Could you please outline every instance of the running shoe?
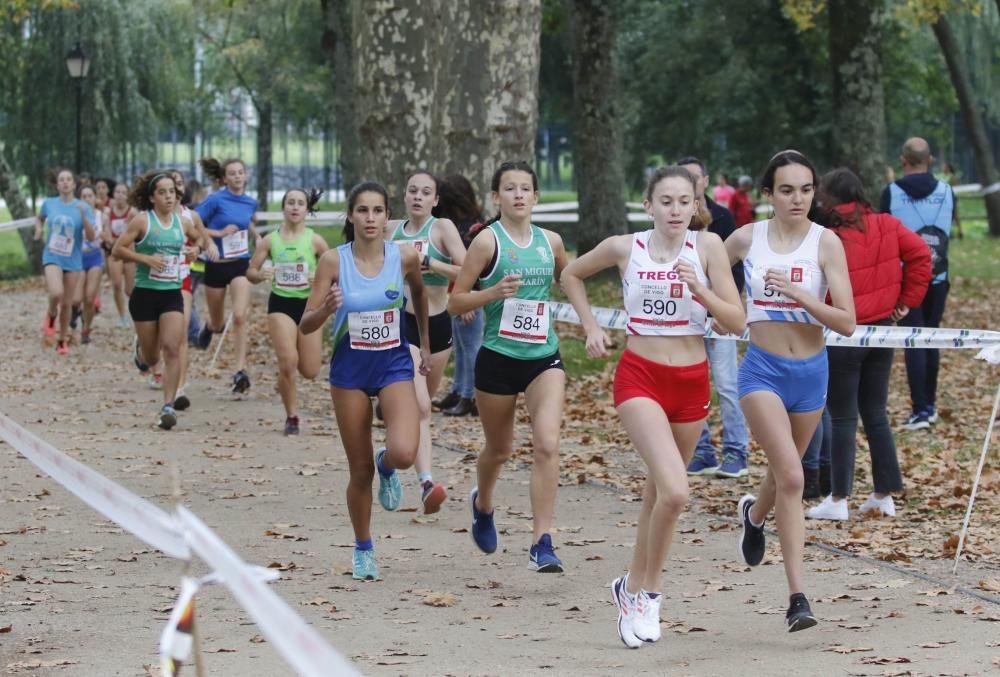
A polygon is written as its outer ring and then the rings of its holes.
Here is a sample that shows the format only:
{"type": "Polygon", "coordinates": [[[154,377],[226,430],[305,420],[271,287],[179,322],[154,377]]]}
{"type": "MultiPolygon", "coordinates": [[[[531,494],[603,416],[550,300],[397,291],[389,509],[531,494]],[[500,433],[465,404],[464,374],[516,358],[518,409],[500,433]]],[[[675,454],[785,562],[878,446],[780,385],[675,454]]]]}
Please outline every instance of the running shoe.
{"type": "Polygon", "coordinates": [[[241,394],[247,392],[250,388],[250,380],[246,371],[242,369],[233,374],[233,382],[232,393],[241,394]]]}
{"type": "Polygon", "coordinates": [[[728,452],[724,454],[722,465],[716,469],[715,473],[716,477],[734,479],[746,476],[748,475],[747,461],[746,457],[736,452],[728,452]]]}
{"type": "Polygon", "coordinates": [[[129,318],[125,315],[120,315],[119,317],[117,326],[121,329],[127,329],[130,327],[130,323],[129,318]]]}
{"type": "Polygon", "coordinates": [[[763,559],[765,552],[765,539],[763,522],[760,526],[753,525],[750,518],[750,511],[756,500],[753,495],[744,495],[738,503],[738,514],[742,523],[742,532],[740,540],[741,557],[745,563],[751,566],[758,566],[763,559]]]}
{"type": "Polygon", "coordinates": [[[924,411],[924,413],[927,418],[928,423],[935,424],[939,420],[939,416],[934,405],[929,405],[924,411]]]}
{"type": "Polygon", "coordinates": [[[204,350],[208,348],[211,343],[213,332],[209,327],[207,322],[203,324],[198,336],[197,345],[198,348],[204,350]]]}
{"type": "Polygon", "coordinates": [[[95,296],[94,300],[95,314],[101,314],[102,305],[100,295],[95,296]]]}
{"type": "Polygon", "coordinates": [[[697,476],[701,475],[712,476],[716,475],[719,465],[714,454],[710,457],[695,453],[687,468],[687,474],[690,476],[697,476]]]}
{"type": "Polygon", "coordinates": [[[298,435],[300,431],[299,422],[299,416],[288,416],[284,426],[284,435],[288,436],[291,435],[298,435]]]}
{"type": "Polygon", "coordinates": [[[633,629],[634,621],[637,614],[638,595],[633,595],[627,592],[626,585],[628,576],[616,578],[611,585],[613,600],[618,610],[618,622],[617,627],[620,640],[629,648],[639,648],[644,642],[636,636],[633,629]]]}
{"type": "Polygon", "coordinates": [[[432,406],[437,409],[443,411],[451,408],[458,404],[458,403],[462,398],[456,391],[450,391],[447,395],[441,398],[432,400],[432,406]]]}
{"type": "Polygon", "coordinates": [[[806,517],[810,519],[815,519],[839,521],[846,521],[849,517],[849,513],[848,504],[846,498],[835,500],[831,494],[824,498],[822,502],[806,511],[806,517]]]}
{"type": "Polygon", "coordinates": [[[790,596],[790,604],[786,614],[786,620],[789,632],[795,632],[815,626],[818,622],[812,612],[808,601],[803,593],[796,593],[790,596]]]}
{"type": "Polygon", "coordinates": [[[662,594],[650,595],[646,590],[640,590],[636,597],[642,601],[637,606],[636,613],[633,619],[632,629],[635,636],[645,642],[656,642],[661,638],[660,613],[662,594]]]}
{"type": "Polygon", "coordinates": [[[394,511],[398,509],[400,505],[402,496],[402,487],[398,476],[398,472],[394,471],[389,475],[384,475],[379,469],[382,460],[386,452],[386,448],[380,448],[376,454],[376,469],[378,473],[379,481],[379,490],[378,495],[381,506],[388,511],[394,511]]]}
{"type": "Polygon", "coordinates": [[[151,373],[148,378],[148,383],[150,388],[156,390],[162,389],[162,373],[151,373]]]}
{"type": "Polygon", "coordinates": [[[91,336],[90,338],[91,330],[89,329],[82,329],[81,332],[81,344],[87,344],[91,343],[91,336]]]}
{"type": "Polygon", "coordinates": [[[144,373],[149,370],[149,366],[143,362],[140,352],[140,346],[138,336],[136,335],[133,340],[133,362],[140,372],[144,373]]]}
{"type": "Polygon", "coordinates": [[[529,553],[529,569],[541,573],[559,573],[563,572],[563,564],[555,554],[550,535],[546,533],[539,539],[538,543],[531,546],[529,553]]]}
{"type": "Polygon", "coordinates": [[[74,305],[72,308],[71,319],[69,325],[71,329],[75,330],[82,315],[82,308],[78,305],[74,305]]]}
{"type": "Polygon", "coordinates": [[[498,543],[498,538],[494,520],[494,512],[480,512],[476,507],[476,501],[478,494],[478,487],[474,487],[470,494],[469,500],[473,518],[470,534],[474,542],[482,552],[490,554],[496,551],[498,543]]]}
{"type": "Polygon", "coordinates": [[[57,332],[55,324],[57,319],[56,316],[46,314],[46,318],[43,322],[43,335],[46,337],[54,337],[57,332]]]}
{"type": "Polygon", "coordinates": [[[430,481],[424,483],[422,491],[422,501],[424,509],[424,514],[433,514],[439,511],[442,503],[446,500],[447,496],[445,489],[441,483],[430,481]]]}
{"type": "Polygon", "coordinates": [[[360,550],[355,547],[353,555],[352,577],[356,580],[377,580],[379,576],[375,556],[374,550],[360,550]]]}
{"type": "Polygon", "coordinates": [[[876,498],[873,492],[859,508],[859,513],[865,513],[874,510],[879,510],[884,516],[894,517],[896,514],[893,498],[888,495],[881,499],[876,498]]]}
{"type": "Polygon", "coordinates": [[[57,343],[56,350],[57,354],[62,355],[67,355],[69,351],[66,341],[58,341],[57,343]]]}
{"type": "Polygon", "coordinates": [[[191,404],[190,399],[186,396],[185,389],[186,386],[178,389],[173,406],[178,411],[183,411],[189,408],[191,404]]]}
{"type": "Polygon", "coordinates": [[[923,411],[919,412],[913,412],[907,420],[901,427],[905,430],[912,431],[929,428],[931,424],[928,416],[926,412],[923,411]]]}
{"type": "Polygon", "coordinates": [[[159,415],[159,421],[158,426],[162,429],[169,430],[177,423],[177,416],[176,411],[172,406],[165,404],[161,409],[159,415]]]}

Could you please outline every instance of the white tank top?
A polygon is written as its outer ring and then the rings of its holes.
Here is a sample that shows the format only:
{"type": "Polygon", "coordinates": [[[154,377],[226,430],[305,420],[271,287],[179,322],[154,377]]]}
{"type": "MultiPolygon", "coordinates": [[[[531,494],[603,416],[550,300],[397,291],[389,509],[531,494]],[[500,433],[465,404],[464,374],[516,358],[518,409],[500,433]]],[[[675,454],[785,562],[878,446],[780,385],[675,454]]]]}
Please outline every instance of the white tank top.
{"type": "Polygon", "coordinates": [[[771,249],[768,242],[769,220],[752,223],[753,232],[750,249],[744,260],[744,269],[747,293],[747,322],[770,321],[780,321],[822,325],[796,302],[776,291],[764,289],[764,276],[768,270],[781,270],[787,275],[790,281],[821,301],[825,301],[828,287],[826,278],[819,264],[819,246],[824,227],[811,222],[809,230],[797,249],[787,254],[778,254],[771,249]]]}
{"type": "Polygon", "coordinates": [[[678,259],[683,258],[693,265],[700,282],[708,287],[708,281],[697,251],[697,231],[688,231],[677,258],[667,263],[657,263],[649,255],[648,242],[654,230],[634,234],[629,263],[622,277],[624,304],[628,318],[626,328],[628,334],[646,336],[667,336],[704,335],[707,321],[707,311],[698,298],[693,296],[687,284],[679,280],[673,268],[678,259]]]}

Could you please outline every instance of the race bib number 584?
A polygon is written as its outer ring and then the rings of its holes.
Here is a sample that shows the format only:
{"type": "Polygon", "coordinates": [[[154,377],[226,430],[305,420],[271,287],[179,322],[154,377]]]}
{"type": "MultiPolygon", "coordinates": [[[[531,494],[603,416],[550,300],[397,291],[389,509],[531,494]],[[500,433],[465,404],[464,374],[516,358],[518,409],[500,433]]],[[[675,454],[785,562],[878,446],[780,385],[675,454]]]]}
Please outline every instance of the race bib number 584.
{"type": "Polygon", "coordinates": [[[548,339],[550,320],[548,302],[527,300],[512,298],[506,298],[504,302],[500,325],[498,334],[502,337],[525,343],[538,344],[546,343],[548,339]]]}

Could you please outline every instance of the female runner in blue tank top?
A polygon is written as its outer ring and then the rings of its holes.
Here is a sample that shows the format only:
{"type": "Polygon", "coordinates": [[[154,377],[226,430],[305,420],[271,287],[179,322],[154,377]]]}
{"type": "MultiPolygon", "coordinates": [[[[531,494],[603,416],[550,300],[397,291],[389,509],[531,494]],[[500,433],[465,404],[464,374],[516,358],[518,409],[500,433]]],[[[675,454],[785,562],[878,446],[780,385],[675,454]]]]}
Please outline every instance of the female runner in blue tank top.
{"type": "Polygon", "coordinates": [[[839,237],[811,221],[811,212],[818,179],[812,163],[797,151],[785,150],[772,157],[762,177],[762,192],[774,208],[773,218],[740,228],[725,241],[731,264],[743,260],[746,278],[748,323],[750,327],[750,345],[738,371],[738,395],[750,429],[768,458],[768,469],[757,496],[745,495],[737,505],[743,528],[740,545],[743,559],[749,566],[759,565],[765,553],[763,522],[773,507],[791,600],[785,619],[791,633],[817,624],[804,593],[804,516],[802,502],[804,478],[800,461],[820,419],[826,400],[828,369],[823,327],[849,337],[855,330],[854,303],[845,253],[839,237]]]}
{"type": "Polygon", "coordinates": [[[69,169],[59,169],[56,174],[57,197],[46,198],[37,218],[34,235],[35,240],[41,240],[44,225],[48,222],[48,236],[42,260],[48,299],[48,310],[43,326],[44,337],[49,338],[57,334],[56,321],[58,316],[59,323],[56,350],[58,354],[68,354],[67,338],[72,307],[73,294],[83,273],[82,256],[82,240],[94,240],[93,212],[84,202],[74,197],[76,182],[74,174],[69,169]]]}
{"type": "Polygon", "coordinates": [[[304,335],[316,331],[333,315],[333,350],[329,378],[337,425],[349,463],[348,508],[356,540],[353,562],[354,579],[377,579],[378,573],[370,531],[373,475],[379,471],[379,502],[385,510],[397,510],[403,493],[397,471],[413,466],[419,442],[419,416],[413,379],[414,367],[403,327],[404,283],[409,287],[421,342],[419,370],[426,376],[431,365],[428,335],[428,307],[422,279],[421,258],[414,248],[383,239],[383,232],[389,217],[385,187],[368,181],[352,188],[347,200],[347,221],[344,231],[346,243],[323,254],[318,263],[314,283],[299,326],[304,335]],[[385,449],[380,449],[373,462],[372,425],[373,411],[370,398],[378,395],[386,425],[385,449]]]}

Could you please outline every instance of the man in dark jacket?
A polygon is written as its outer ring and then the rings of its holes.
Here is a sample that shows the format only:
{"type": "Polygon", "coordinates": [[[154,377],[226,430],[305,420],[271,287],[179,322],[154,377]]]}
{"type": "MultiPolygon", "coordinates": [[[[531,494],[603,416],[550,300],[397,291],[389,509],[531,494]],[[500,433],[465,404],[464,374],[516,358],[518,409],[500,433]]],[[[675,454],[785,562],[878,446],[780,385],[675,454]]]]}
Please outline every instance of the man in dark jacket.
{"type": "MultiPolygon", "coordinates": [[[[723,463],[719,465],[707,421],[687,471],[689,475],[714,475],[719,477],[736,478],[747,475],[748,438],[746,424],[737,396],[737,350],[736,341],[725,339],[706,339],[706,348],[712,374],[712,380],[719,398],[723,429],[723,463]]],[[[706,192],[709,181],[708,173],[703,163],[695,157],[684,157],[676,163],[688,170],[696,178],[696,194],[702,196],[713,220],[707,229],[725,240],[736,230],[736,225],[729,211],[709,198],[706,192]]],[[[741,263],[733,267],[733,275],[738,289],[742,291],[744,279],[741,263]]]]}
{"type": "MultiPolygon", "coordinates": [[[[881,194],[880,211],[890,213],[923,238],[930,248],[934,276],[921,305],[915,307],[899,322],[899,326],[922,327],[939,327],[942,317],[949,288],[947,251],[954,211],[955,199],[950,185],[937,180],[929,171],[933,161],[927,140],[914,136],[904,143],[900,158],[905,175],[885,188],[881,194]]],[[[939,351],[935,349],[905,350],[905,360],[912,403],[912,414],[902,427],[909,430],[927,428],[938,420],[935,403],[937,379],[939,367],[939,351]]]]}

